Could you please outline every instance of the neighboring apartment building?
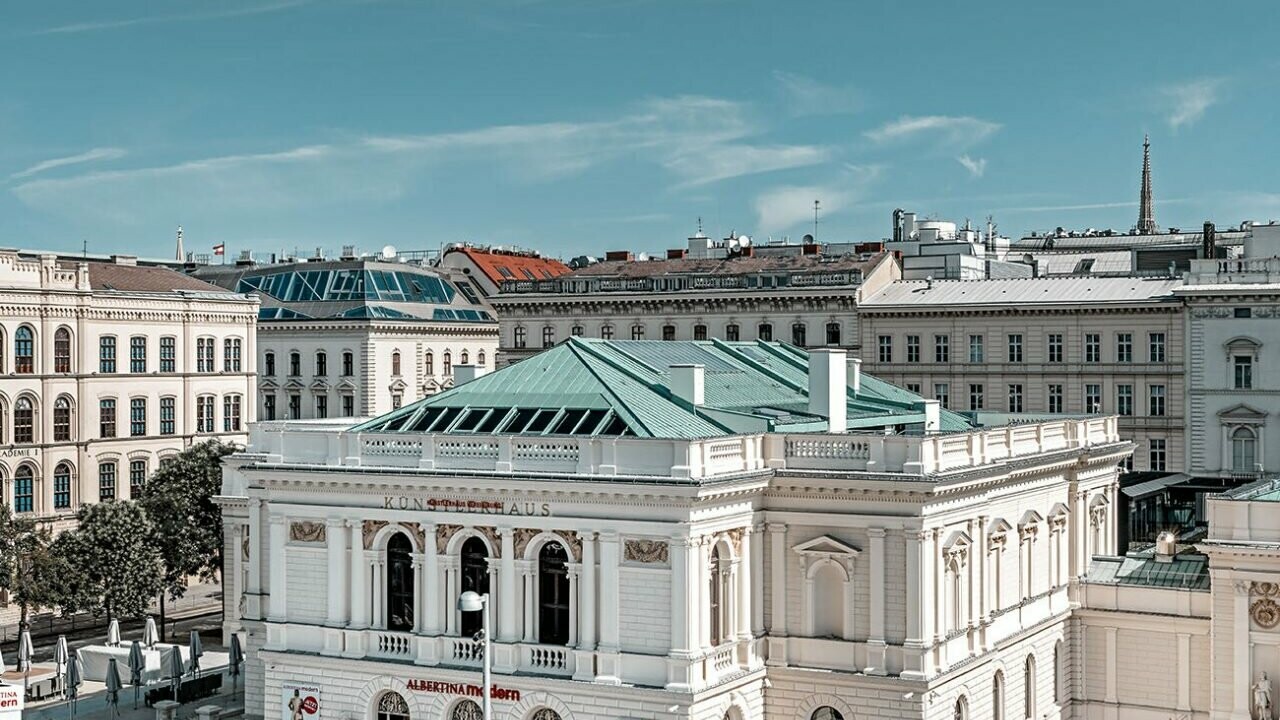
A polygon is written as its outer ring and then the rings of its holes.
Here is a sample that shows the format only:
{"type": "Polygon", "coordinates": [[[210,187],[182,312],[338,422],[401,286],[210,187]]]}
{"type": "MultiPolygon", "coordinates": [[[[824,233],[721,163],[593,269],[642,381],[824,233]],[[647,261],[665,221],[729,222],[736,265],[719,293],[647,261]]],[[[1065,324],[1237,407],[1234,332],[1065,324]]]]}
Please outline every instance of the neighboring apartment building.
{"type": "Polygon", "coordinates": [[[504,283],[549,280],[570,272],[570,268],[555,258],[546,258],[535,252],[526,250],[458,244],[446,247],[441,256],[439,266],[455,275],[459,273],[477,289],[482,297],[488,298],[500,293],[504,283]]]}
{"type": "Polygon", "coordinates": [[[1035,423],[974,428],[936,404],[864,374],[839,349],[805,352],[778,342],[607,341],[573,338],[544,353],[357,427],[259,423],[248,451],[230,458],[221,499],[228,555],[225,631],[247,633],[246,717],[283,718],[294,687],[317,688],[322,716],[414,720],[470,720],[479,717],[480,648],[473,636],[480,619],[455,608],[463,590],[489,594],[495,717],[516,720],[617,720],[624,717],[765,720],[1070,718],[1076,686],[1104,668],[1080,661],[1072,590],[1093,556],[1114,554],[1117,468],[1133,446],[1121,440],[1114,417],[1054,418],[1035,423]]]}
{"type": "Polygon", "coordinates": [[[666,340],[785,341],[800,347],[856,348],[859,338],[856,309],[861,300],[901,276],[899,266],[891,255],[881,252],[835,255],[802,253],[802,246],[794,246],[795,254],[769,255],[769,246],[749,247],[728,257],[690,259],[680,256],[658,260],[618,259],[597,263],[551,280],[505,282],[502,294],[491,299],[501,324],[501,351],[504,364],[522,359],[571,337],[641,340],[666,340]]]}
{"type": "Polygon", "coordinates": [[[166,458],[205,438],[243,444],[254,416],[254,327],[257,300],[224,290],[166,268],[137,266],[133,258],[119,257],[113,262],[82,262],[0,250],[0,484],[0,499],[16,512],[50,520],[58,528],[71,521],[82,504],[137,496],[148,475],[166,458]]]}
{"type": "Polygon", "coordinates": [[[456,366],[492,367],[497,347],[497,322],[491,309],[470,284],[442,270],[385,258],[359,258],[352,255],[338,259],[197,267],[192,274],[226,288],[257,295],[262,302],[258,324],[258,417],[265,419],[314,419],[378,415],[451,386],[456,366]]]}
{"type": "Polygon", "coordinates": [[[1121,436],[1137,443],[1130,470],[1176,473],[1185,469],[1184,439],[1186,431],[1184,336],[1184,306],[1173,293],[1182,281],[1170,278],[1103,278],[1081,277],[953,281],[899,281],[864,299],[859,307],[863,367],[870,373],[939,401],[953,411],[1045,415],[1117,415],[1121,436]]]}

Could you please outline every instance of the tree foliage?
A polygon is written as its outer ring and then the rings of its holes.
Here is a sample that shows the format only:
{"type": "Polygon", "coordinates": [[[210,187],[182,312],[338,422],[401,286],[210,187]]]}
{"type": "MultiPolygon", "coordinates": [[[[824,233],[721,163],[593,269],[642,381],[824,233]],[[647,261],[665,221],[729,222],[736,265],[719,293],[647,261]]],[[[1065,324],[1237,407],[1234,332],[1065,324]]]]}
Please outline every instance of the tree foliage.
{"type": "Polygon", "coordinates": [[[163,563],[153,527],[143,507],[138,503],[123,501],[84,505],[78,515],[79,527],[60,534],[52,545],[53,554],[61,566],[69,570],[59,584],[57,603],[65,613],[83,611],[129,617],[144,614],[163,584],[163,563]]]}
{"type": "Polygon", "coordinates": [[[144,489],[142,501],[156,534],[164,565],[164,587],[170,596],[176,599],[184,594],[188,577],[198,577],[206,581],[216,579],[221,573],[223,540],[221,510],[212,500],[221,492],[221,459],[235,450],[234,446],[211,440],[193,446],[163,464],[149,479],[144,489]]]}
{"type": "Polygon", "coordinates": [[[12,601],[20,606],[20,625],[25,627],[30,610],[39,607],[56,605],[60,590],[60,580],[65,575],[56,555],[51,550],[52,537],[48,528],[32,519],[15,515],[7,505],[0,503],[0,587],[8,592],[12,601]]]}

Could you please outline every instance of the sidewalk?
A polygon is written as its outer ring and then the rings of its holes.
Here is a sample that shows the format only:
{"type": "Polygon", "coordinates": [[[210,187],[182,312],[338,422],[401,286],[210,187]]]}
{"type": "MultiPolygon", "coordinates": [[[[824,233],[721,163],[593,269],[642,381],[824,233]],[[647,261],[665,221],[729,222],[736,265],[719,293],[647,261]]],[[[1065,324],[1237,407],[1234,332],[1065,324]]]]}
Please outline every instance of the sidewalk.
{"type": "MultiPolygon", "coordinates": [[[[45,639],[51,639],[64,633],[69,639],[96,632],[103,635],[107,624],[105,618],[81,615],[62,618],[43,613],[31,619],[31,632],[34,640],[38,645],[45,639]]],[[[222,606],[221,585],[217,583],[191,584],[184,597],[175,602],[168,602],[166,606],[166,623],[212,612],[219,612],[222,606]]],[[[7,647],[17,641],[19,632],[16,621],[0,626],[0,646],[7,647]]],[[[159,619],[158,604],[153,603],[150,614],[159,619]]],[[[132,621],[122,621],[123,625],[132,621]]]]}

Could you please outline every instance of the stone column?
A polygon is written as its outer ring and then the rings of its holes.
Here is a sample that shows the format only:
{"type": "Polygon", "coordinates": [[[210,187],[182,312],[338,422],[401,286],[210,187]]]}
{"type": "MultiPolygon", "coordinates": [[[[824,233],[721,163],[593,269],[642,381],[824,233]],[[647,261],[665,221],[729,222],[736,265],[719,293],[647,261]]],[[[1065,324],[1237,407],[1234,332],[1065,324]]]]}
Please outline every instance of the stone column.
{"type": "Polygon", "coordinates": [[[286,519],[282,514],[272,513],[270,517],[269,552],[269,620],[276,622],[285,622],[287,617],[285,545],[287,541],[286,519]]]}
{"type": "Polygon", "coordinates": [[[670,539],[669,550],[671,581],[671,591],[672,609],[670,629],[670,644],[672,653],[688,653],[693,649],[690,643],[690,626],[693,607],[690,601],[688,582],[690,575],[688,568],[692,561],[693,549],[690,539],[677,536],[670,539]]]}
{"type": "Polygon", "coordinates": [[[414,598],[414,617],[412,631],[417,634],[422,634],[425,628],[424,594],[421,590],[424,584],[423,580],[425,575],[425,554],[416,554],[412,557],[414,598]]]}
{"type": "MultiPolygon", "coordinates": [[[[710,561],[711,552],[713,545],[713,537],[707,536],[702,538],[698,548],[697,580],[694,584],[698,591],[696,596],[699,600],[699,630],[698,641],[704,652],[709,651],[713,645],[711,634],[710,584],[714,581],[719,583],[719,578],[714,576],[710,561]]],[[[721,611],[723,608],[725,598],[721,592],[721,611]]]]}
{"type": "Polygon", "coordinates": [[[521,600],[521,605],[524,609],[523,636],[523,643],[536,643],[536,589],[535,585],[536,577],[533,561],[521,561],[520,573],[523,589],[523,596],[521,600]]]}
{"type": "Polygon", "coordinates": [[[764,599],[765,586],[763,541],[763,525],[756,525],[748,539],[751,541],[751,593],[752,599],[751,628],[753,635],[758,636],[763,635],[765,631],[764,599]]]}
{"type": "Polygon", "coordinates": [[[786,591],[787,587],[786,572],[786,525],[781,523],[769,523],[767,527],[770,539],[771,567],[770,573],[771,607],[770,635],[784,637],[787,633],[786,591]]]}
{"type": "Polygon", "coordinates": [[[868,661],[864,673],[871,675],[886,675],[885,664],[886,645],[885,638],[885,545],[886,529],[877,527],[868,528],[869,540],[869,612],[868,661]]]}
{"type": "Polygon", "coordinates": [[[340,518],[327,518],[326,524],[327,574],[328,578],[327,589],[327,613],[326,624],[332,627],[344,627],[348,620],[347,596],[350,585],[347,578],[350,564],[347,559],[347,528],[344,520],[340,518]]]}
{"type": "Polygon", "coordinates": [[[753,557],[751,543],[753,534],[751,528],[745,528],[741,542],[741,548],[737,572],[736,590],[738,599],[736,611],[737,617],[737,635],[739,640],[750,641],[753,637],[751,628],[752,620],[752,585],[757,581],[754,576],[752,563],[753,557]]]}
{"type": "Polygon", "coordinates": [[[456,600],[459,596],[458,556],[446,556],[441,558],[441,562],[444,567],[445,577],[445,597],[443,602],[446,621],[446,634],[450,636],[457,636],[459,631],[459,614],[456,608],[456,600]]]}
{"type": "Polygon", "coordinates": [[[928,590],[931,586],[932,554],[931,531],[907,529],[906,534],[906,577],[907,581],[906,634],[903,651],[903,665],[902,678],[921,679],[927,676],[927,655],[925,650],[930,644],[932,633],[931,625],[932,611],[927,606],[928,590]]]}
{"type": "Polygon", "coordinates": [[[442,606],[448,603],[448,598],[444,597],[440,573],[440,557],[437,552],[436,537],[436,525],[432,523],[423,525],[425,539],[424,556],[425,570],[417,591],[425,597],[423,633],[432,636],[436,636],[442,633],[442,606]]]}
{"type": "MultiPolygon", "coordinates": [[[[578,650],[594,650],[596,645],[596,541],[594,532],[581,532],[580,536],[582,544],[581,580],[577,597],[579,602],[578,623],[578,650]]],[[[575,596],[571,592],[571,598],[575,596]]]]}
{"type": "Polygon", "coordinates": [[[567,568],[569,591],[569,634],[567,646],[576,648],[578,641],[578,626],[580,611],[579,591],[581,567],[581,563],[568,563],[567,568]]]}
{"type": "Polygon", "coordinates": [[[599,626],[599,644],[602,651],[612,653],[618,652],[620,647],[619,606],[621,547],[620,538],[616,532],[607,531],[599,534],[599,593],[598,604],[599,626]]]}
{"type": "Polygon", "coordinates": [[[938,643],[945,634],[945,590],[943,586],[945,577],[945,567],[942,563],[941,536],[940,530],[930,530],[929,551],[930,564],[929,571],[924,575],[931,589],[926,594],[934,613],[932,629],[932,636],[934,643],[938,643]]]}
{"type": "Polygon", "coordinates": [[[349,520],[347,524],[350,533],[351,599],[351,618],[348,628],[355,630],[367,628],[370,623],[370,592],[368,586],[369,567],[363,547],[363,522],[359,520],[349,520]]]}
{"type": "MultiPolygon", "coordinates": [[[[262,541],[263,537],[262,526],[262,515],[263,501],[258,498],[251,498],[249,502],[249,542],[248,575],[246,582],[246,593],[252,596],[260,596],[262,592],[262,541]]],[[[262,619],[262,614],[256,614],[253,619],[262,619]]]]}
{"type": "Polygon", "coordinates": [[[1249,635],[1249,625],[1250,621],[1249,606],[1251,585],[1250,581],[1235,581],[1229,586],[1234,593],[1232,642],[1233,650],[1233,693],[1234,717],[1249,718],[1250,714],[1252,676],[1251,667],[1251,645],[1249,635]]]}
{"type": "Polygon", "coordinates": [[[517,583],[515,566],[513,528],[503,527],[498,529],[500,534],[500,576],[498,584],[499,603],[499,617],[497,638],[500,642],[509,643],[516,642],[519,638],[517,623],[518,594],[520,589],[517,583]]]}
{"type": "Polygon", "coordinates": [[[376,556],[370,561],[372,574],[373,621],[374,627],[380,629],[386,629],[387,622],[386,617],[387,600],[386,595],[386,565],[385,558],[381,556],[376,556]]]}

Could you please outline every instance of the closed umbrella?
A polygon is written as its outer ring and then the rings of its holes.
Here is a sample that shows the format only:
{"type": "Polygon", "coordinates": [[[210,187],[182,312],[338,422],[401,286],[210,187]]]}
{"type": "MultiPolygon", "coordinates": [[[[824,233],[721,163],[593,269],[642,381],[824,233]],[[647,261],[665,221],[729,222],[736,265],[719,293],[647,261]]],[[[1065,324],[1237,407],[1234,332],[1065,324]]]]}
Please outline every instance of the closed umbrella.
{"type": "Polygon", "coordinates": [[[82,682],[79,659],[75,656],[68,659],[65,675],[66,694],[70,701],[69,706],[71,715],[74,716],[77,703],[78,689],[82,682]]]}
{"type": "Polygon", "coordinates": [[[65,635],[59,635],[54,650],[55,671],[59,675],[65,674],[69,657],[69,650],[65,635]]]}
{"type": "Polygon", "coordinates": [[[158,640],[158,634],[154,618],[148,617],[145,624],[142,643],[145,647],[152,648],[158,640]]]}
{"type": "Polygon", "coordinates": [[[139,640],[133,640],[128,657],[128,664],[130,675],[129,682],[135,689],[135,701],[134,708],[137,709],[138,696],[140,688],[143,684],[143,679],[145,667],[145,660],[139,640]]]}
{"type": "Polygon", "coordinates": [[[112,619],[108,628],[106,644],[111,647],[118,647],[121,643],[119,619],[112,619]]]}
{"type": "Polygon", "coordinates": [[[179,702],[179,691],[182,677],[185,673],[185,670],[179,647],[175,646],[170,649],[167,662],[168,668],[167,672],[172,686],[172,699],[179,702]]]}
{"type": "Polygon", "coordinates": [[[7,670],[3,656],[2,648],[0,648],[0,676],[2,676],[7,670]]]}
{"type": "Polygon", "coordinates": [[[29,681],[29,677],[33,656],[33,648],[29,630],[23,630],[20,637],[18,653],[19,665],[19,670],[24,672],[24,696],[27,692],[29,681]]]}
{"type": "Polygon", "coordinates": [[[120,675],[118,668],[116,658],[109,658],[108,664],[104,681],[107,694],[107,700],[111,707],[113,716],[118,716],[118,694],[122,686],[120,675]]]}
{"type": "Polygon", "coordinates": [[[236,692],[236,683],[241,672],[241,664],[243,663],[244,657],[238,633],[232,633],[228,660],[229,666],[229,672],[233,680],[233,697],[236,692]]]}
{"type": "Polygon", "coordinates": [[[198,677],[200,672],[200,658],[203,653],[201,640],[198,631],[192,630],[189,636],[190,671],[198,677]]]}

